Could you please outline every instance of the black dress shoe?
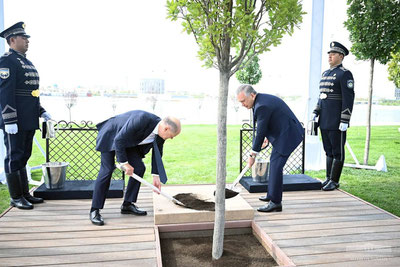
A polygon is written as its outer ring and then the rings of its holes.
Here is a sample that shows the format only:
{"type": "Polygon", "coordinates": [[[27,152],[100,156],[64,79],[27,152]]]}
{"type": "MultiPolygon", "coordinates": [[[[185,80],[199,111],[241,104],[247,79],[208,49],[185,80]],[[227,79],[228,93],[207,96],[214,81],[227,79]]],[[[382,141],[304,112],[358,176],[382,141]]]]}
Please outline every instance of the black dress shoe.
{"type": "Polygon", "coordinates": [[[326,178],[326,180],[321,184],[321,188],[325,187],[330,181],[331,179],[330,178],[326,178]]]}
{"type": "Polygon", "coordinates": [[[90,213],[90,219],[92,223],[99,226],[104,225],[104,221],[98,209],[95,210],[90,213]]]}
{"type": "Polygon", "coordinates": [[[272,211],[281,212],[282,210],[282,205],[281,203],[277,204],[271,201],[266,205],[264,205],[264,206],[257,209],[257,211],[262,212],[274,212],[272,211]]]}
{"type": "Polygon", "coordinates": [[[259,197],[260,202],[261,201],[268,202],[271,200],[266,196],[263,196],[259,197]]]}
{"type": "Polygon", "coordinates": [[[23,197],[16,199],[11,198],[10,205],[19,209],[32,209],[34,208],[32,204],[23,197]]]}
{"type": "Polygon", "coordinates": [[[128,204],[130,205],[122,205],[121,208],[121,213],[124,214],[132,214],[140,216],[144,216],[147,215],[147,212],[139,209],[133,204],[128,204]]]}
{"type": "Polygon", "coordinates": [[[27,195],[25,195],[24,198],[28,201],[33,204],[37,204],[42,203],[44,202],[43,198],[41,198],[35,197],[29,194],[27,195]]]}
{"type": "Polygon", "coordinates": [[[331,191],[336,189],[339,188],[339,183],[337,183],[332,180],[330,180],[328,184],[321,189],[324,191],[331,191]]]}

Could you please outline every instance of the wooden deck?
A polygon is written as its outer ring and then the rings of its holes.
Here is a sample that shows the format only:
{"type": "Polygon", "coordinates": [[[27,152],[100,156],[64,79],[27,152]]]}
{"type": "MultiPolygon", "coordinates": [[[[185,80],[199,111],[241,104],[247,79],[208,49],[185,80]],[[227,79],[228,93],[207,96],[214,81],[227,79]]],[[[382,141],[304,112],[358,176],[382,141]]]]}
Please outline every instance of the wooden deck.
{"type": "MultiPolygon", "coordinates": [[[[0,266],[48,266],[52,265],[63,266],[157,266],[157,243],[154,228],[152,192],[143,186],[139,197],[138,206],[148,211],[148,216],[141,217],[119,214],[122,199],[108,199],[102,214],[107,224],[101,227],[92,225],[89,219],[90,200],[58,200],[36,205],[34,210],[25,211],[12,208],[0,218],[0,266]]],[[[400,266],[400,219],[344,192],[336,190],[332,192],[313,191],[291,192],[284,192],[283,213],[256,213],[252,228],[263,234],[262,241],[279,260],[280,264],[303,266],[400,266]]],[[[242,195],[255,209],[265,204],[257,199],[263,194],[250,194],[243,190],[242,195]]]]}

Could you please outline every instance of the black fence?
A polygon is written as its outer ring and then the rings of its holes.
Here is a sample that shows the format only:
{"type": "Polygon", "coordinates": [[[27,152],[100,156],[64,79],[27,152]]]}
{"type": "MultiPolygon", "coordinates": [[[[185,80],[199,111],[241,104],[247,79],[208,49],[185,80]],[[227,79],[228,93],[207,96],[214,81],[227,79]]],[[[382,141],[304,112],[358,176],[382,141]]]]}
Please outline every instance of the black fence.
{"type": "MultiPolygon", "coordinates": [[[[305,140],[303,136],[303,141],[299,145],[292,153],[288,159],[284,167],[283,172],[284,175],[289,174],[304,174],[304,157],[305,153],[304,146],[305,140]]],[[[252,148],[253,130],[252,126],[247,123],[244,123],[240,132],[240,172],[246,166],[249,154],[252,148]]],[[[261,151],[258,157],[265,159],[269,159],[272,151],[272,143],[267,148],[261,151]]],[[[244,175],[245,176],[251,176],[251,169],[244,175]]]]}
{"type": "MultiPolygon", "coordinates": [[[[91,121],[83,121],[79,124],[74,122],[59,121],[55,126],[57,130],[55,138],[46,139],[46,162],[69,162],[66,177],[67,180],[96,180],[100,167],[100,152],[95,150],[97,133],[98,133],[96,126],[91,121]]],[[[123,172],[116,168],[111,179],[119,180],[123,180],[123,172]]]]}

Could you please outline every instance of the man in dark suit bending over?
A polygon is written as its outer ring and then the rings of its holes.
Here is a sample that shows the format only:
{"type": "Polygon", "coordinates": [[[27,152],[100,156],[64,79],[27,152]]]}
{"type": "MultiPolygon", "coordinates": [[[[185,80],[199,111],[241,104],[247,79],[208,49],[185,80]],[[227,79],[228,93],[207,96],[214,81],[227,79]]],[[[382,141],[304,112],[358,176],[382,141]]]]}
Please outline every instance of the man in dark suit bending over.
{"type": "Polygon", "coordinates": [[[259,199],[270,203],[258,209],[258,211],[263,212],[282,211],[283,172],[283,168],[291,153],[293,152],[303,139],[304,129],[292,111],[283,100],[275,96],[267,94],[261,94],[256,92],[251,85],[241,85],[237,90],[237,99],[244,107],[253,109],[254,127],[257,122],[256,135],[253,141],[252,150],[249,155],[248,164],[251,168],[255,161],[255,158],[260,151],[263,144],[267,139],[273,146],[270,161],[270,173],[268,185],[268,195],[263,197],[259,199]]]}
{"type": "MultiPolygon", "coordinates": [[[[163,145],[165,140],[173,138],[179,134],[181,130],[181,125],[179,119],[172,117],[167,117],[161,120],[158,116],[141,110],[134,110],[118,115],[98,124],[98,134],[96,142],[96,150],[101,151],[101,163],[100,170],[95,185],[90,213],[90,219],[93,224],[98,225],[104,225],[104,220],[100,214],[99,210],[103,208],[110,183],[112,174],[115,168],[115,158],[122,165],[126,175],[130,176],[134,173],[143,178],[146,168],[142,160],[147,153],[153,148],[152,157],[152,166],[153,184],[161,190],[161,182],[165,183],[167,179],[165,173],[161,158],[163,151],[163,145]]],[[[139,209],[135,204],[139,192],[140,182],[130,177],[125,194],[124,201],[121,207],[121,213],[126,214],[142,215],[147,215],[147,212],[139,209]]]]}

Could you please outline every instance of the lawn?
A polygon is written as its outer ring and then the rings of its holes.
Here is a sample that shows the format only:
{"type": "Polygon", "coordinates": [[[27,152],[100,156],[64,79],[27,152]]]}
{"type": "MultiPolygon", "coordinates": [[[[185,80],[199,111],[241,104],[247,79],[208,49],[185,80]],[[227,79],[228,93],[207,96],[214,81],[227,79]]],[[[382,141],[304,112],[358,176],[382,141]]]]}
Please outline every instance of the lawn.
{"type": "MultiPolygon", "coordinates": [[[[385,156],[388,169],[387,173],[370,170],[353,169],[345,167],[342,174],[341,185],[342,189],[394,214],[400,217],[400,154],[400,133],[397,126],[378,126],[372,128],[372,134],[369,165],[374,165],[381,154],[385,156]]],[[[169,180],[167,184],[192,184],[215,183],[216,171],[216,139],[217,131],[215,125],[184,125],[181,134],[177,137],[165,143],[163,160],[169,180]]],[[[240,126],[227,126],[227,182],[232,182],[239,173],[239,134],[240,126]]],[[[362,161],[365,138],[365,127],[351,127],[348,132],[348,140],[359,161],[362,161]]],[[[4,185],[0,185],[0,213],[8,207],[8,191],[4,185]]],[[[33,154],[29,164],[34,167],[44,162],[44,158],[34,144],[33,154]]],[[[311,176],[322,179],[326,176],[324,171],[310,171],[305,173],[311,176]]],[[[150,171],[151,167],[149,163],[150,157],[146,157],[145,161],[147,168],[145,178],[150,181],[150,171]]],[[[33,178],[40,181],[41,170],[33,171],[33,178]]],[[[346,163],[355,163],[347,151],[346,158],[346,163]]],[[[44,143],[37,132],[37,138],[44,148],[44,143]]]]}

